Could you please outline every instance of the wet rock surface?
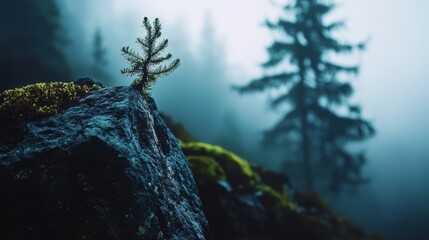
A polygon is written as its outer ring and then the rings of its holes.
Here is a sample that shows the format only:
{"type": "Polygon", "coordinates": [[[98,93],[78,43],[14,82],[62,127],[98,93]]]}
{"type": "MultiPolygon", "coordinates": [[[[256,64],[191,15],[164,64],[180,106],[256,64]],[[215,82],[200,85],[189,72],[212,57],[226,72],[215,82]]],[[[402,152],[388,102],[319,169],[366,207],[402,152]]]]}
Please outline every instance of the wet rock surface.
{"type": "Polygon", "coordinates": [[[141,94],[128,87],[116,87],[98,90],[81,99],[78,104],[57,115],[23,125],[23,135],[15,144],[0,147],[0,226],[2,239],[204,239],[208,235],[207,224],[194,180],[186,159],[176,139],[159,116],[153,100],[143,98],[141,94]]]}

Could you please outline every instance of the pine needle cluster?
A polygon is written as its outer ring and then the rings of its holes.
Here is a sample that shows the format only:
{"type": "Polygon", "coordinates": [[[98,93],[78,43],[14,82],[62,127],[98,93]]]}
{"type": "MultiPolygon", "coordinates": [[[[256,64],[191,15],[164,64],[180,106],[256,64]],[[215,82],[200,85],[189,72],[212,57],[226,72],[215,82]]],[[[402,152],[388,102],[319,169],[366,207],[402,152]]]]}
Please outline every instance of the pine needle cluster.
{"type": "Polygon", "coordinates": [[[179,67],[180,63],[180,59],[175,59],[166,65],[162,65],[162,63],[171,59],[172,58],[172,54],[161,55],[168,45],[168,39],[164,39],[157,45],[157,41],[161,36],[161,30],[162,28],[159,19],[157,18],[151,23],[146,16],[143,21],[143,26],[146,30],[146,34],[144,38],[137,38],[136,43],[139,44],[143,51],[143,55],[142,55],[126,46],[121,49],[122,54],[126,60],[130,62],[130,66],[122,69],[121,73],[126,76],[138,76],[132,83],[132,87],[139,91],[144,95],[148,96],[153,85],[159,76],[165,76],[169,74],[179,67]]]}

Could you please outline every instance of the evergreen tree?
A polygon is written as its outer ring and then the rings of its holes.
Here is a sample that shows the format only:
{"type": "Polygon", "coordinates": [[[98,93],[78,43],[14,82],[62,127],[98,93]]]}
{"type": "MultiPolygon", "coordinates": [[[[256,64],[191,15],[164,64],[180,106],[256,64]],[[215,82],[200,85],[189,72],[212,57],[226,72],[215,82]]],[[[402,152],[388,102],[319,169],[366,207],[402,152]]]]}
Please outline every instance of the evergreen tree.
{"type": "Polygon", "coordinates": [[[93,46],[93,57],[95,66],[99,67],[100,68],[105,65],[107,64],[106,55],[107,52],[103,45],[103,40],[102,35],[100,29],[97,29],[94,35],[93,46]]]}
{"type": "Polygon", "coordinates": [[[305,188],[311,191],[314,187],[314,164],[318,161],[328,166],[331,172],[331,190],[339,190],[339,185],[343,183],[351,183],[355,184],[365,182],[360,173],[364,162],[361,154],[356,156],[346,150],[346,144],[352,140],[361,141],[374,134],[374,129],[371,123],[355,113],[358,108],[350,105],[349,114],[341,115],[338,110],[348,105],[348,99],[354,90],[351,85],[346,79],[358,73],[359,67],[342,65],[332,60],[332,54],[345,54],[364,49],[366,43],[350,44],[341,42],[333,37],[332,33],[345,25],[342,21],[330,23],[325,23],[324,17],[335,8],[335,4],[320,0],[295,0],[284,7],[285,15],[276,22],[267,22],[266,26],[273,30],[280,31],[283,37],[277,40],[268,48],[269,60],[261,66],[269,72],[263,77],[253,80],[249,84],[236,88],[243,93],[276,89],[285,90],[270,102],[274,108],[287,102],[291,110],[275,125],[273,129],[265,133],[264,142],[269,144],[278,143],[286,144],[284,139],[298,143],[299,147],[298,158],[301,162],[305,188]]]}
{"type": "Polygon", "coordinates": [[[0,24],[2,31],[0,35],[0,64],[1,68],[0,75],[0,90],[20,86],[31,83],[43,81],[67,81],[69,77],[68,65],[61,49],[61,37],[59,34],[60,27],[59,22],[60,15],[56,0],[50,0],[39,1],[31,0],[23,0],[17,1],[7,0],[0,3],[0,24]]]}
{"type": "Polygon", "coordinates": [[[95,78],[98,79],[102,80],[104,82],[109,82],[110,78],[109,74],[106,73],[105,69],[108,62],[106,58],[107,51],[105,47],[104,46],[103,38],[100,29],[97,29],[95,32],[93,42],[93,50],[92,54],[93,60],[93,73],[95,78]]]}
{"type": "Polygon", "coordinates": [[[152,25],[146,16],[143,21],[143,26],[146,31],[146,36],[143,38],[137,38],[136,42],[140,45],[143,50],[143,56],[134,51],[127,46],[122,48],[122,54],[130,63],[132,65],[121,70],[121,73],[127,76],[132,76],[137,75],[138,77],[132,84],[133,88],[140,91],[145,95],[150,94],[151,87],[159,76],[167,75],[176,69],[180,64],[180,60],[176,59],[165,66],[159,66],[162,62],[172,59],[172,54],[169,53],[164,56],[160,56],[163,51],[165,50],[168,45],[168,39],[164,39],[158,46],[156,42],[161,36],[161,25],[158,18],[155,19],[152,25]]]}

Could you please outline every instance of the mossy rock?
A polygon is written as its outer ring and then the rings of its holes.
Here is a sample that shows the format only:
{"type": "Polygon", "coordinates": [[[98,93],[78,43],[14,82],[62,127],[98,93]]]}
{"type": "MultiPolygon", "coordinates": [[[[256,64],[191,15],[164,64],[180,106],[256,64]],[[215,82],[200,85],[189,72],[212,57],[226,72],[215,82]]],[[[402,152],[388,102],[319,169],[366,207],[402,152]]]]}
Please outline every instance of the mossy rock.
{"type": "Polygon", "coordinates": [[[256,165],[251,163],[252,170],[257,173],[260,178],[261,182],[265,185],[267,185],[271,187],[275,190],[279,192],[283,191],[285,186],[292,188],[292,186],[289,179],[286,175],[276,172],[273,171],[261,166],[256,165]]]}
{"type": "Polygon", "coordinates": [[[290,239],[301,240],[316,239],[325,240],[338,239],[344,240],[381,239],[374,236],[369,235],[346,220],[335,215],[324,200],[315,192],[293,191],[293,196],[289,190],[293,189],[287,177],[256,166],[252,166],[245,160],[221,147],[199,142],[192,142],[186,143],[179,140],[183,151],[188,160],[199,188],[199,192],[205,208],[205,212],[212,229],[216,229],[212,239],[251,239],[255,236],[263,236],[267,239],[290,239]],[[223,180],[230,184],[232,189],[227,192],[221,191],[216,191],[213,184],[223,180]],[[261,214],[256,216],[262,221],[254,222],[255,214],[261,214]],[[224,231],[230,232],[225,236],[224,231]],[[283,188],[286,184],[289,188],[283,188]]]}
{"type": "Polygon", "coordinates": [[[216,146],[205,143],[199,142],[193,142],[187,143],[181,142],[183,153],[189,158],[193,156],[198,156],[209,157],[213,159],[221,166],[225,173],[226,179],[234,188],[239,189],[253,189],[259,180],[258,175],[253,171],[248,162],[231,152],[226,150],[219,146],[216,146]]]}
{"type": "Polygon", "coordinates": [[[300,191],[296,192],[296,200],[300,207],[302,207],[306,209],[316,211],[320,213],[327,213],[331,214],[332,213],[326,201],[320,197],[320,195],[314,192],[303,191],[300,191]]]}
{"type": "Polygon", "coordinates": [[[223,168],[219,165],[217,161],[211,157],[201,156],[190,156],[186,158],[188,160],[194,176],[198,184],[202,186],[207,186],[215,183],[218,181],[225,180],[226,176],[223,168]]]}
{"type": "Polygon", "coordinates": [[[286,218],[287,218],[292,214],[298,214],[299,210],[297,204],[293,202],[285,191],[281,192],[274,190],[271,186],[265,185],[257,185],[256,188],[262,193],[260,198],[262,203],[267,210],[271,217],[274,217],[276,222],[279,223],[284,222],[286,218]]]}
{"type": "Polygon", "coordinates": [[[25,133],[26,129],[22,127],[24,123],[37,120],[57,114],[76,104],[83,97],[93,90],[101,88],[96,85],[91,86],[62,82],[51,82],[49,83],[37,83],[14,89],[6,90],[0,93],[0,146],[0,151],[8,146],[12,146],[19,141],[25,133]]]}
{"type": "Polygon", "coordinates": [[[18,125],[21,123],[46,117],[51,116],[63,111],[78,102],[80,98],[86,95],[93,90],[100,89],[96,86],[78,85],[73,83],[59,82],[51,82],[49,83],[40,83],[28,85],[24,87],[7,90],[1,93],[0,94],[0,123],[7,125],[18,125]]]}

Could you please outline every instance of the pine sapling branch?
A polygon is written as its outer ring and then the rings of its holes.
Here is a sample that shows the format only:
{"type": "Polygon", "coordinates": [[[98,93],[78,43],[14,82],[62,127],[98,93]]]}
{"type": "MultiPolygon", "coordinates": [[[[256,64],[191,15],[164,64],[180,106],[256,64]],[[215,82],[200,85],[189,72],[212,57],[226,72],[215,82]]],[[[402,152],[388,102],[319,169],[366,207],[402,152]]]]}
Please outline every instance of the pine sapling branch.
{"type": "Polygon", "coordinates": [[[168,75],[180,66],[180,59],[176,59],[166,65],[161,65],[162,63],[171,59],[173,55],[169,53],[164,56],[158,56],[168,47],[168,39],[161,40],[163,41],[156,45],[158,39],[161,37],[161,31],[162,27],[158,18],[156,18],[152,24],[146,16],[143,21],[143,26],[145,29],[146,35],[142,38],[137,38],[136,43],[139,44],[143,52],[143,56],[131,49],[127,46],[122,48],[121,52],[123,56],[130,64],[130,66],[126,67],[121,70],[121,73],[126,76],[132,76],[137,75],[138,77],[132,82],[132,87],[139,91],[144,95],[149,95],[151,88],[155,82],[157,77],[168,75]]]}

